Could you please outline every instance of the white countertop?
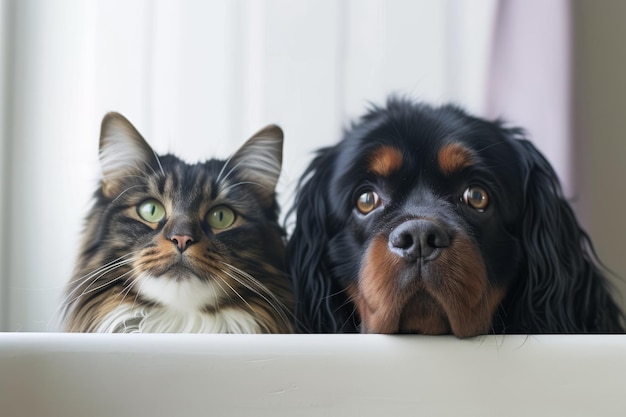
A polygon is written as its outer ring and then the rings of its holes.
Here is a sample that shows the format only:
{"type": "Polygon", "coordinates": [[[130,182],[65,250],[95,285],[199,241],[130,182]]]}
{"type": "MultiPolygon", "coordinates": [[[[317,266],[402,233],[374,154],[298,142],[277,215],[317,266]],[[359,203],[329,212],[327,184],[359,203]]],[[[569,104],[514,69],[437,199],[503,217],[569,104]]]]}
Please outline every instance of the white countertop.
{"type": "Polygon", "coordinates": [[[405,415],[512,416],[626,416],[626,336],[490,336],[461,340],[451,337],[361,335],[127,335],[36,333],[0,333],[0,416],[116,417],[121,416],[401,416],[405,415]]]}

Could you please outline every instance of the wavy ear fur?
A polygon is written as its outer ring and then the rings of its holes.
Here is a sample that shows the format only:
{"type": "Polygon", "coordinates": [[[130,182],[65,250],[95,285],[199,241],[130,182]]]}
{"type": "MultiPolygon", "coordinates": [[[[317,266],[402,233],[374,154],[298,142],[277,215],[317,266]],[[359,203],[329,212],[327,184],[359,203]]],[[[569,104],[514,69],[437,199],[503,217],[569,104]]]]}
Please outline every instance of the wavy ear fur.
{"type": "MultiPolygon", "coordinates": [[[[256,133],[242,145],[238,151],[233,155],[229,165],[233,167],[238,167],[239,172],[242,177],[261,186],[266,192],[270,200],[273,200],[275,190],[280,174],[282,165],[283,143],[284,134],[281,128],[276,125],[268,125],[256,133]]],[[[224,177],[228,176],[227,172],[224,177]]]]}
{"type": "Polygon", "coordinates": [[[118,113],[110,112],[104,116],[101,126],[100,145],[100,162],[103,174],[102,183],[102,193],[108,198],[113,198],[120,194],[125,188],[125,184],[128,176],[142,174],[146,169],[156,171],[161,169],[158,159],[152,149],[137,130],[125,117],[118,113]]]}
{"type": "Polygon", "coordinates": [[[526,263],[516,287],[510,293],[506,322],[516,324],[504,330],[508,333],[610,333],[623,332],[623,316],[610,294],[611,288],[594,251],[592,242],[579,225],[572,209],[563,196],[558,178],[550,164],[529,141],[522,139],[514,141],[521,155],[525,178],[524,197],[525,204],[520,233],[521,242],[525,255],[526,263]]]}
{"type": "Polygon", "coordinates": [[[336,333],[342,331],[342,315],[340,310],[345,309],[346,298],[342,290],[332,279],[332,272],[326,263],[328,244],[333,235],[334,226],[331,217],[328,191],[336,158],[336,148],[330,147],[319,150],[317,155],[305,172],[298,185],[295,202],[288,216],[296,215],[296,225],[287,246],[289,268],[296,299],[295,313],[297,331],[304,333],[336,333]]]}

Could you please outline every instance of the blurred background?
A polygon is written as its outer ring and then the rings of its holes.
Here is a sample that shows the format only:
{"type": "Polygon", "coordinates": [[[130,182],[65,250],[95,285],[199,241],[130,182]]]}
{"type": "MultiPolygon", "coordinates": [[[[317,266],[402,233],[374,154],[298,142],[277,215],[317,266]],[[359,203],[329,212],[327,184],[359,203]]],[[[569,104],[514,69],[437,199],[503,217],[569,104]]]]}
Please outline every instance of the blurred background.
{"type": "MultiPolygon", "coordinates": [[[[0,331],[54,331],[53,318],[76,257],[83,221],[100,176],[97,156],[100,122],[105,112],[115,110],[128,117],[158,153],[174,152],[190,162],[213,157],[227,157],[258,129],[269,123],[280,123],[286,134],[283,172],[278,189],[284,213],[293,196],[294,185],[316,148],[336,142],[349,121],[363,112],[370,102],[381,103],[393,92],[436,104],[454,102],[482,117],[503,118],[528,130],[529,136],[555,166],[580,219],[594,241],[600,258],[621,278],[626,280],[626,221],[622,217],[626,200],[626,141],[624,135],[626,84],[626,2],[615,0],[217,0],[0,0],[0,275],[0,331]]],[[[625,282],[615,278],[616,285],[626,295],[625,282]]]]}

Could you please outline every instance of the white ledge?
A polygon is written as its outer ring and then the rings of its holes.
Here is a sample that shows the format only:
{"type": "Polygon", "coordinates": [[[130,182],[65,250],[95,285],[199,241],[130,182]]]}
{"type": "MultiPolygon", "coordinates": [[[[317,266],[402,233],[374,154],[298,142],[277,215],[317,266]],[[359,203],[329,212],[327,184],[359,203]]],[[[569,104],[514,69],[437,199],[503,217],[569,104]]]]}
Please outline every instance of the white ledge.
{"type": "Polygon", "coordinates": [[[91,417],[132,416],[383,416],[424,415],[493,416],[624,416],[626,412],[626,336],[492,336],[461,340],[451,337],[361,335],[122,335],[42,333],[0,333],[0,416],[87,416],[91,417]]]}

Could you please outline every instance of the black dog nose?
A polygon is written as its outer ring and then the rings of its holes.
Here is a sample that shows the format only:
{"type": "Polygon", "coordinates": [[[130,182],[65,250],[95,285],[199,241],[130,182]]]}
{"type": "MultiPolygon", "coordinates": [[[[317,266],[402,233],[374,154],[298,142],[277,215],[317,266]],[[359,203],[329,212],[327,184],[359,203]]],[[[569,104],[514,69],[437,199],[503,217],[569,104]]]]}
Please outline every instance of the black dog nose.
{"type": "Polygon", "coordinates": [[[449,247],[451,239],[449,233],[439,225],[428,220],[418,219],[406,221],[392,231],[389,237],[389,247],[392,252],[411,262],[418,259],[431,260],[437,257],[441,251],[437,249],[449,247]]]}

